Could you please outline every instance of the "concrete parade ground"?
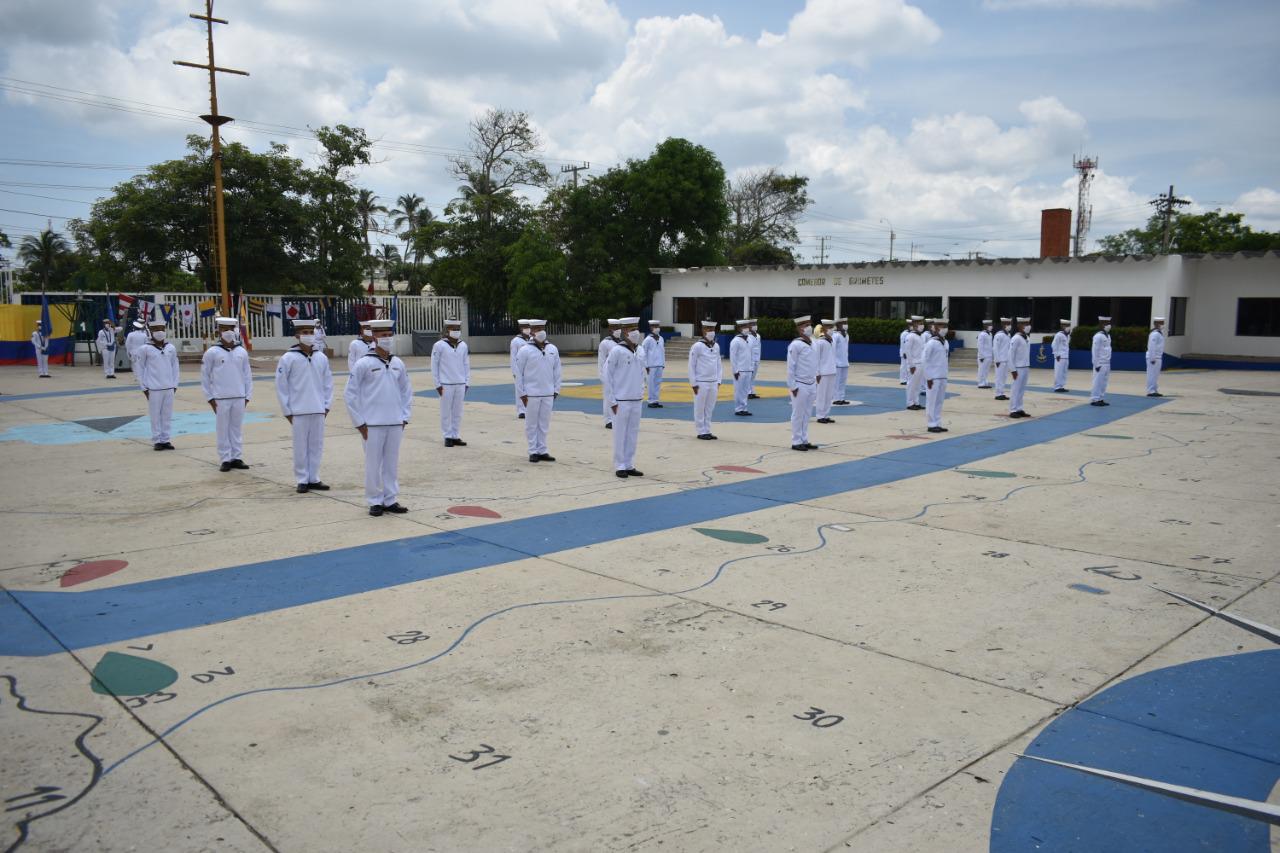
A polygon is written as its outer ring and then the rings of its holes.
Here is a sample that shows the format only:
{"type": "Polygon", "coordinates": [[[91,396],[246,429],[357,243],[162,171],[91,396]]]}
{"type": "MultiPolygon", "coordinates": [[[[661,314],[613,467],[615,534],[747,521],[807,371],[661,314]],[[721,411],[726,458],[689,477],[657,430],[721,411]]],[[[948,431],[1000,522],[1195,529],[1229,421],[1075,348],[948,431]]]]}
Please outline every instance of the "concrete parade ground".
{"type": "Polygon", "coordinates": [[[1141,374],[1113,373],[1107,407],[1088,406],[1088,373],[1072,371],[1069,395],[1049,392],[1050,371],[1033,369],[1025,420],[1012,420],[965,366],[953,366],[942,434],[930,434],[885,365],[855,364],[835,424],[810,426],[817,452],[792,451],[783,363],[765,362],[752,418],[734,418],[730,384],[722,387],[711,441],[695,440],[683,363],[669,365],[665,408],[643,409],[636,478],[614,477],[594,358],[567,358],[548,443],[556,461],[530,464],[505,356],[476,355],[461,434],[469,446],[445,449],[426,358],[406,358],[416,394],[400,460],[401,501],[411,512],[372,519],[364,509],[362,444],[341,403],[346,358],[339,356],[321,475],[332,491],[295,494],[289,429],[274,396],[272,355],[259,354],[244,433],[246,470],[218,471],[213,414],[198,389],[198,365],[183,365],[171,453],[152,450],[145,401],[128,371],[109,382],[96,366],[0,369],[0,749],[1,851],[182,851],[1280,851],[1280,372],[1172,371],[1162,377],[1163,398],[1146,398],[1141,374]]]}

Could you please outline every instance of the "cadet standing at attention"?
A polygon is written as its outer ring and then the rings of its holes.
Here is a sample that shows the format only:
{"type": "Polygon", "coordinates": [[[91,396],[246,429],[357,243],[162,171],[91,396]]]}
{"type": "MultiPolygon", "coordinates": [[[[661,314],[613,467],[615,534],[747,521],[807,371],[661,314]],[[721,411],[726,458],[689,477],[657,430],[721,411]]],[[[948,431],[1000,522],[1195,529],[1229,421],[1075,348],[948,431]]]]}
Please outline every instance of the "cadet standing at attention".
{"type": "Polygon", "coordinates": [[[393,320],[371,320],[375,346],[373,352],[361,359],[348,379],[344,394],[344,401],[353,425],[361,433],[365,454],[365,494],[370,516],[382,516],[384,512],[404,513],[409,511],[398,503],[398,458],[404,430],[411,417],[412,391],[406,369],[401,359],[393,355],[393,320]]]}
{"type": "Polygon", "coordinates": [[[835,321],[835,328],[831,335],[835,355],[836,371],[835,396],[834,405],[850,405],[850,401],[846,399],[847,389],[847,380],[849,368],[849,340],[847,332],[847,319],[838,317],[835,321]]]}
{"type": "Polygon", "coordinates": [[[993,355],[996,367],[995,382],[995,400],[1008,400],[1010,343],[1010,337],[1012,318],[1000,317],[1001,328],[997,330],[993,338],[993,355]]]}
{"type": "Polygon", "coordinates": [[[829,424],[836,423],[829,415],[835,398],[836,363],[833,340],[830,335],[830,331],[835,321],[828,319],[821,320],[822,331],[813,342],[818,361],[818,370],[815,406],[817,417],[816,423],[829,424]]]}
{"type": "Polygon", "coordinates": [[[35,329],[31,336],[31,340],[35,354],[38,368],[38,378],[51,378],[48,372],[48,355],[49,339],[43,332],[41,323],[37,322],[35,329]]]}
{"type": "Polygon", "coordinates": [[[914,314],[910,319],[913,324],[907,336],[904,348],[907,357],[908,371],[908,377],[906,393],[906,410],[921,410],[925,408],[919,404],[919,395],[922,384],[923,374],[922,370],[924,318],[914,314]]]}
{"type": "Polygon", "coordinates": [[[350,343],[347,356],[348,374],[353,370],[358,360],[371,351],[373,343],[373,336],[368,326],[369,320],[359,322],[360,335],[350,343]]]}
{"type": "Polygon", "coordinates": [[[787,385],[791,395],[792,408],[791,419],[792,442],[791,449],[799,451],[807,451],[818,447],[808,442],[808,422],[813,409],[816,392],[818,361],[810,336],[813,332],[810,315],[805,315],[794,319],[798,336],[789,344],[787,352],[787,385]]]}
{"type": "Polygon", "coordinates": [[[117,346],[116,327],[109,317],[103,320],[104,328],[97,333],[96,344],[101,360],[105,378],[114,380],[116,367],[115,358],[117,346]]]}
{"type": "Polygon", "coordinates": [[[650,332],[645,338],[642,345],[643,359],[647,376],[649,408],[663,408],[661,401],[661,386],[665,365],[665,343],[661,335],[661,322],[656,320],[649,320],[650,332]]]}
{"type": "Polygon", "coordinates": [[[900,385],[907,385],[909,381],[909,362],[908,339],[913,330],[913,323],[914,317],[909,317],[904,320],[905,326],[899,337],[899,344],[900,366],[899,375],[900,385]]]}
{"type": "Polygon", "coordinates": [[[431,355],[431,369],[435,387],[440,398],[440,418],[445,447],[467,446],[460,436],[460,428],[466,391],[469,386],[470,363],[468,343],[461,341],[460,321],[448,318],[445,322],[445,332],[441,339],[434,344],[431,355]]]}
{"type": "Polygon", "coordinates": [[[201,374],[201,388],[216,416],[216,446],[222,472],[250,468],[241,458],[243,441],[242,434],[244,412],[251,398],[253,384],[250,363],[247,353],[237,340],[236,331],[238,320],[232,317],[219,317],[214,320],[219,333],[219,343],[208,348],[202,357],[201,374]]]}
{"type": "Polygon", "coordinates": [[[323,450],[325,420],[331,408],[333,399],[333,379],[327,356],[314,348],[314,320],[301,319],[292,321],[298,342],[281,356],[276,373],[275,388],[282,412],[292,427],[293,463],[297,493],[305,493],[310,490],[327,491],[330,487],[319,479],[319,473],[323,450]]]}
{"type": "Polygon", "coordinates": [[[525,431],[530,462],[555,461],[554,457],[548,454],[547,439],[554,402],[561,388],[561,362],[557,347],[547,341],[546,320],[529,319],[533,340],[517,353],[515,379],[517,392],[527,411],[525,431]]]}
{"type": "Polygon", "coordinates": [[[697,438],[701,440],[714,440],[718,437],[711,433],[712,418],[718,395],[718,389],[723,377],[723,370],[720,352],[715,339],[716,322],[704,319],[701,323],[702,337],[691,346],[688,359],[688,377],[694,396],[694,424],[697,438]]]}
{"type": "Polygon", "coordinates": [[[621,338],[621,330],[617,319],[610,318],[606,320],[609,328],[609,334],[602,339],[598,348],[598,373],[602,388],[602,403],[606,429],[612,429],[612,415],[609,402],[609,391],[607,387],[604,366],[612,349],[617,346],[621,338]]]}
{"type": "Polygon", "coordinates": [[[983,327],[977,336],[977,351],[978,363],[977,388],[982,389],[992,388],[989,382],[993,353],[992,323],[991,319],[985,319],[981,322],[983,327]]]}
{"type": "Polygon", "coordinates": [[[750,335],[752,359],[752,369],[751,382],[748,391],[748,399],[758,399],[758,395],[755,392],[755,383],[759,374],[759,366],[761,361],[762,341],[757,329],[756,319],[752,319],[750,329],[750,335]]]}
{"type": "Polygon", "coordinates": [[[1098,320],[1100,328],[1093,336],[1091,354],[1094,374],[1091,391],[1091,406],[1109,406],[1105,398],[1111,367],[1112,346],[1110,338],[1111,324],[1111,317],[1099,316],[1098,320]]]}
{"type": "Polygon", "coordinates": [[[1054,383],[1053,392],[1058,393],[1067,393],[1066,385],[1068,372],[1070,347],[1070,320],[1062,319],[1060,323],[1060,330],[1055,334],[1052,344],[1052,352],[1054,359],[1054,383]]]}
{"type": "Polygon", "coordinates": [[[1162,397],[1158,387],[1159,378],[1161,373],[1165,343],[1164,327],[1165,319],[1161,317],[1154,317],[1153,322],[1153,328],[1149,335],[1147,349],[1145,354],[1146,362],[1146,388],[1148,397],[1162,397]]]}
{"type": "MultiPolygon", "coordinates": [[[[510,367],[513,377],[513,389],[516,364],[516,360],[519,350],[525,346],[531,339],[529,319],[518,319],[519,333],[511,339],[509,345],[510,367]]],[[[515,405],[518,419],[524,419],[526,415],[526,408],[520,399],[519,390],[515,389],[515,405]]]]}
{"type": "Polygon", "coordinates": [[[754,374],[754,365],[751,340],[749,330],[753,320],[743,319],[736,322],[738,333],[731,341],[729,354],[730,368],[734,378],[734,415],[742,417],[752,416],[748,402],[754,374]]]}
{"type": "Polygon", "coordinates": [[[1023,404],[1025,391],[1030,375],[1030,349],[1029,336],[1032,327],[1030,317],[1017,317],[1017,330],[1010,340],[1010,356],[1011,374],[1014,379],[1008,417],[1015,418],[1027,418],[1033,417],[1024,411],[1023,404]]]}
{"type": "Polygon", "coordinates": [[[923,355],[923,373],[926,385],[926,414],[928,431],[932,433],[948,432],[941,424],[941,415],[946,393],[949,371],[949,345],[946,338],[947,332],[946,320],[940,320],[937,329],[938,334],[926,343],[923,355]]]}
{"type": "Polygon", "coordinates": [[[156,451],[176,449],[170,442],[170,435],[174,398],[179,381],[179,366],[175,346],[167,341],[166,324],[162,317],[147,322],[151,333],[150,340],[137,349],[133,368],[148,404],[153,446],[156,451]]]}
{"type": "Polygon", "coordinates": [[[610,352],[605,368],[611,395],[610,406],[614,418],[613,457],[616,477],[623,478],[644,476],[633,466],[641,417],[641,406],[644,390],[643,354],[637,350],[642,338],[638,328],[639,317],[619,318],[623,340],[610,352]]]}
{"type": "Polygon", "coordinates": [[[147,342],[149,336],[146,330],[147,328],[146,324],[143,320],[139,319],[133,323],[133,328],[126,337],[125,342],[126,352],[130,360],[131,369],[134,362],[138,348],[147,342]]]}

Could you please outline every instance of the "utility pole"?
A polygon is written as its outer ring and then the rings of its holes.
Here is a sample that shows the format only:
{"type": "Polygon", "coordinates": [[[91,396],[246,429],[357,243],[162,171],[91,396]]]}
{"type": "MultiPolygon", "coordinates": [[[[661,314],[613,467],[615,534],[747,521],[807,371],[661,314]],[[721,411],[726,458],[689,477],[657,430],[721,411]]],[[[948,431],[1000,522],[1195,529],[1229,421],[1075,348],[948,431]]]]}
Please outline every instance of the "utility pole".
{"type": "Polygon", "coordinates": [[[1162,216],[1163,220],[1162,254],[1168,254],[1171,246],[1171,230],[1172,216],[1176,208],[1190,204],[1189,200],[1176,197],[1173,185],[1170,185],[1168,195],[1161,195],[1148,203],[1155,207],[1158,215],[1162,216]]]}
{"type": "Polygon", "coordinates": [[[891,222],[885,218],[881,218],[880,222],[888,224],[890,229],[889,238],[889,254],[888,261],[894,261],[893,250],[896,235],[891,222]]]}
{"type": "Polygon", "coordinates": [[[565,173],[572,173],[573,186],[576,190],[578,186],[578,171],[590,170],[590,162],[585,162],[581,165],[576,165],[562,166],[560,170],[562,174],[565,173]]]}
{"type": "Polygon", "coordinates": [[[224,316],[231,313],[227,264],[224,200],[222,177],[222,156],[219,127],[233,120],[233,118],[219,114],[217,101],[216,76],[218,72],[249,76],[248,72],[217,66],[215,62],[213,30],[213,23],[228,24],[228,20],[213,18],[213,0],[205,0],[205,15],[190,14],[188,17],[206,22],[208,60],[206,64],[175,60],[173,64],[207,70],[209,77],[210,99],[210,114],[200,116],[211,128],[211,152],[214,182],[215,253],[216,257],[215,267],[220,289],[222,309],[224,316]]]}
{"type": "Polygon", "coordinates": [[[819,236],[819,248],[818,263],[821,264],[825,263],[826,257],[826,251],[825,246],[827,241],[832,238],[828,236],[819,236]]]}

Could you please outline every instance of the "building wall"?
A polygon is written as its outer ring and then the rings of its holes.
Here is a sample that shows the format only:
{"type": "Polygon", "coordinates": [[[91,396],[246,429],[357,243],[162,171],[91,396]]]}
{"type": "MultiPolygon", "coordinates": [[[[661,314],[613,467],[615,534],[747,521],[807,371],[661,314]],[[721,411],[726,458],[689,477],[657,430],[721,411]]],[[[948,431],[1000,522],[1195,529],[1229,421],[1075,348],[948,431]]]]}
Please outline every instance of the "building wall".
{"type": "Polygon", "coordinates": [[[1186,259],[1194,284],[1188,309],[1190,346],[1188,351],[1197,354],[1280,358],[1280,337],[1236,336],[1238,299],[1260,297],[1280,298],[1280,256],[1270,253],[1260,258],[1250,258],[1239,255],[1228,258],[1201,257],[1186,259]]]}

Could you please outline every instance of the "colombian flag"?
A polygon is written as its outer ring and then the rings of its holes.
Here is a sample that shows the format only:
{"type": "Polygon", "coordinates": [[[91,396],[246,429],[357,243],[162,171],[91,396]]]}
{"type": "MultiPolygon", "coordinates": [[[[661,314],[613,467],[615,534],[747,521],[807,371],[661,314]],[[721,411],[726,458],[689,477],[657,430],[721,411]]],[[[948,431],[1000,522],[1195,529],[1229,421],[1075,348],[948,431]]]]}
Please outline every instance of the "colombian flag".
{"type": "Polygon", "coordinates": [[[214,317],[216,313],[216,304],[214,300],[203,300],[198,303],[198,310],[200,318],[207,318],[214,317]]]}

